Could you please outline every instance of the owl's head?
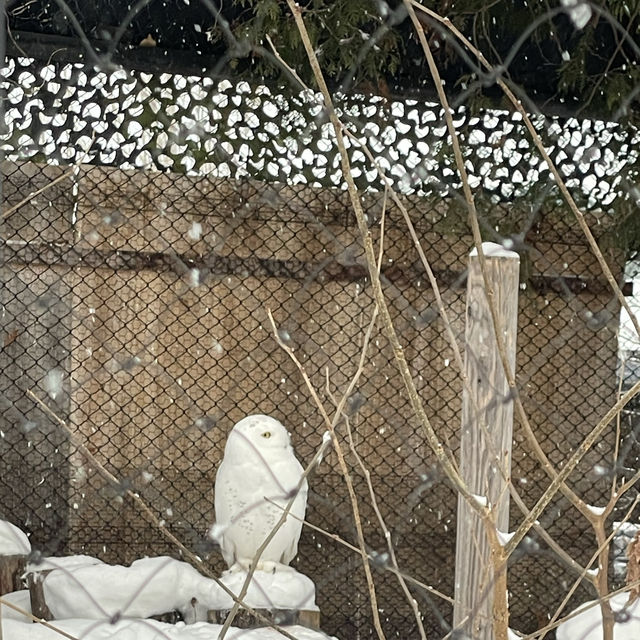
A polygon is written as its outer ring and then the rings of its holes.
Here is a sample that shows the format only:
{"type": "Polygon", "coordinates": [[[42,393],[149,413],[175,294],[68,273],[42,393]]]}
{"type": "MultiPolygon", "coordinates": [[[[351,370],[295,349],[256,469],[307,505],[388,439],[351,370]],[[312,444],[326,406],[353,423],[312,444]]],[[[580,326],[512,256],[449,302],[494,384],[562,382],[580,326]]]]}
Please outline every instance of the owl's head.
{"type": "Polygon", "coordinates": [[[260,451],[288,448],[291,446],[289,434],[284,426],[277,420],[269,416],[257,414],[246,417],[241,420],[233,427],[232,434],[236,434],[245,439],[249,443],[256,447],[260,451]]]}

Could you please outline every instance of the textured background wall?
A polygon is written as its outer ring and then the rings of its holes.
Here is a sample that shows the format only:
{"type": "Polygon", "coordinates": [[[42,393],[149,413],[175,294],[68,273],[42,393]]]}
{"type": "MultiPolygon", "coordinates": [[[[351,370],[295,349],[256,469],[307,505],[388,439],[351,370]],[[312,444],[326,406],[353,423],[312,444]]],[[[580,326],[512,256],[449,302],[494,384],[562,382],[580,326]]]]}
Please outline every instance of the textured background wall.
{"type": "MultiPolygon", "coordinates": [[[[61,391],[51,403],[68,427],[108,470],[145,496],[184,543],[206,554],[205,532],[213,520],[213,483],[227,433],[235,421],[252,412],[270,413],[287,424],[300,460],[309,462],[325,429],[299,372],[273,339],[266,313],[270,309],[329,409],[325,379],[337,393],[345,389],[356,368],[372,306],[359,237],[344,192],[147,172],[80,166],[73,175],[9,216],[4,229],[2,390],[13,405],[0,418],[6,452],[2,503],[22,523],[33,523],[33,539],[63,552],[94,554],[113,562],[128,562],[144,554],[176,553],[119,490],[112,489],[68,441],[66,432],[48,418],[29,429],[16,411],[31,417],[35,408],[24,392],[38,386],[42,395],[51,368],[64,373],[61,391]],[[21,479],[18,492],[7,479],[16,475],[21,479]]],[[[517,374],[525,408],[544,449],[554,463],[561,464],[615,400],[618,311],[589,249],[566,227],[550,222],[530,232],[525,262],[528,270],[520,296],[517,374]],[[567,289],[579,279],[582,293],[567,289]]],[[[416,578],[447,593],[452,593],[456,499],[442,479],[412,413],[386,341],[376,326],[349,423],[357,450],[371,471],[380,509],[392,533],[401,566],[416,578]]],[[[422,399],[439,437],[457,451],[461,386],[430,287],[396,208],[389,205],[382,272],[385,291],[422,399]]],[[[304,529],[297,566],[315,580],[327,631],[366,630],[370,616],[360,562],[354,552],[310,529],[304,529]]],[[[461,345],[464,328],[464,269],[471,238],[456,231],[458,204],[405,197],[426,254],[436,274],[453,329],[461,345]]],[[[554,589],[567,572],[544,549],[519,559],[530,576],[512,594],[512,624],[526,632],[559,599],[554,589]]],[[[312,478],[308,522],[355,542],[345,485],[332,453],[312,478]]],[[[545,527],[580,559],[593,553],[593,542],[560,498],[545,513],[545,527]]],[[[5,163],[4,211],[66,170],[5,163]]],[[[512,478],[529,506],[549,483],[534,460],[521,429],[516,427],[512,478]]],[[[414,622],[392,575],[376,572],[382,611],[410,638],[414,622]]],[[[575,474],[575,485],[593,505],[607,488],[593,474],[593,466],[612,458],[613,428],[575,474]]],[[[350,455],[369,546],[383,551],[384,543],[364,478],[350,455]]],[[[379,220],[383,204],[380,194],[362,196],[371,221],[379,220]]],[[[607,254],[617,276],[622,271],[621,255],[607,254]]],[[[210,561],[221,571],[222,561],[214,551],[210,561]]]]}

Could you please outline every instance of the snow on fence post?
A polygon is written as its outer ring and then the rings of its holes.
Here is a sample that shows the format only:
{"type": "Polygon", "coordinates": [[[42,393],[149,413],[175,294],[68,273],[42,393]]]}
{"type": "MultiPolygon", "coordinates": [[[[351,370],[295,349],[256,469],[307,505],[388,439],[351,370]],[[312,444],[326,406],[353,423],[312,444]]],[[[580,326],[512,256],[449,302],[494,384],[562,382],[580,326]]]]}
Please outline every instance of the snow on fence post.
{"type": "MultiPolygon", "coordinates": [[[[513,421],[513,404],[495,336],[494,327],[477,249],[470,252],[467,286],[465,344],[465,373],[468,383],[463,390],[460,471],[465,482],[474,494],[484,497],[493,509],[497,530],[507,533],[509,524],[509,498],[508,481],[510,476],[513,421]]],[[[454,627],[460,625],[466,636],[475,640],[494,640],[493,616],[494,610],[494,579],[489,546],[483,523],[460,495],[458,499],[455,583],[454,627]]],[[[519,280],[519,255],[493,243],[482,243],[485,260],[487,284],[493,292],[493,301],[510,368],[514,373],[517,324],[517,311],[519,280]]],[[[499,576],[504,587],[503,602],[495,602],[506,610],[506,576],[499,576]]]]}

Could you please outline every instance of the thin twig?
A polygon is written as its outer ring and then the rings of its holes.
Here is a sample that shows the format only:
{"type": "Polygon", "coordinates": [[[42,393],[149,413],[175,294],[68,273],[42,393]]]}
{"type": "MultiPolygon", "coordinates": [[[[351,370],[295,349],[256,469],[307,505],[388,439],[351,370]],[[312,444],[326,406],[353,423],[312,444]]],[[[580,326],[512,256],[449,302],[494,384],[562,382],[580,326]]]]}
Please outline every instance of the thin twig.
{"type": "Polygon", "coordinates": [[[615,503],[630,489],[638,482],[640,481],[640,470],[638,470],[629,480],[625,482],[620,486],[616,492],[615,497],[615,503]]]}
{"type": "Polygon", "coordinates": [[[17,210],[29,202],[55,185],[72,176],[76,172],[76,167],[74,166],[65,172],[39,189],[31,193],[16,204],[4,211],[1,218],[4,220],[17,210]]]}
{"type": "MultiPolygon", "coordinates": [[[[555,628],[565,620],[563,619],[558,622],[560,614],[568,602],[580,583],[580,578],[576,579],[546,626],[527,637],[528,638],[536,637],[540,640],[550,631],[555,628]]],[[[588,562],[585,571],[588,571],[593,562],[598,559],[605,546],[608,546],[610,541],[621,527],[619,526],[611,532],[611,533],[592,555],[588,562]]],[[[622,522],[628,521],[633,511],[640,500],[640,496],[636,496],[636,498],[623,518],[622,522]]],[[[610,594],[606,593],[602,593],[600,588],[598,588],[598,601],[606,600],[610,594]]]]}
{"type": "Polygon", "coordinates": [[[311,67],[322,93],[327,111],[333,127],[340,156],[342,172],[354,210],[364,246],[368,270],[376,303],[382,317],[385,334],[390,343],[398,368],[408,391],[410,404],[424,431],[428,442],[447,476],[460,494],[463,495],[474,511],[483,519],[489,517],[489,509],[476,501],[460,476],[453,461],[445,451],[426,414],[411,374],[404,352],[397,335],[382,289],[380,279],[377,273],[374,249],[357,188],[354,182],[342,132],[342,126],[333,106],[333,102],[302,18],[300,7],[291,0],[286,0],[297,24],[311,67]]]}
{"type": "Polygon", "coordinates": [[[22,200],[2,213],[2,219],[4,220],[17,210],[36,197],[49,189],[55,185],[70,177],[79,170],[80,166],[85,162],[96,138],[97,132],[93,130],[90,143],[84,152],[68,170],[39,189],[31,193],[22,200]]]}
{"type": "Polygon", "coordinates": [[[79,640],[76,636],[72,635],[61,629],[51,624],[47,621],[34,615],[30,612],[12,603],[0,595],[0,604],[8,607],[23,615],[24,617],[29,618],[32,622],[37,623],[53,631],[70,640],[79,640]]]}
{"type": "MultiPolygon", "coordinates": [[[[371,500],[372,505],[385,539],[391,565],[396,569],[395,574],[407,601],[412,609],[420,635],[423,640],[427,640],[420,610],[417,602],[410,592],[405,581],[400,572],[392,540],[391,533],[388,528],[380,510],[376,494],[371,479],[371,473],[364,463],[356,448],[349,422],[349,416],[345,413],[343,415],[346,427],[350,449],[356,460],[365,478],[371,500]]],[[[330,382],[328,368],[326,374],[326,390],[328,396],[337,407],[337,403],[330,388],[330,382]]],[[[368,346],[372,325],[371,323],[366,338],[366,345],[368,346]]],[[[366,353],[366,346],[363,347],[362,358],[366,353]]]]}
{"type": "MultiPolygon", "coordinates": [[[[349,416],[343,412],[343,416],[347,430],[350,447],[359,465],[365,476],[374,509],[385,538],[392,565],[396,571],[396,576],[414,615],[422,640],[427,640],[421,614],[417,601],[413,598],[399,569],[389,530],[379,509],[377,499],[371,481],[370,472],[365,466],[356,449],[349,423],[349,416]]],[[[375,306],[369,326],[364,336],[357,371],[363,371],[371,338],[379,310],[375,306]]],[[[380,273],[384,250],[386,208],[388,191],[385,187],[380,223],[380,237],[377,267],[378,276],[380,273]]],[[[326,389],[328,397],[333,402],[337,413],[340,409],[340,402],[337,401],[330,388],[329,372],[327,368],[326,373],[326,389]]],[[[342,395],[344,399],[350,395],[350,391],[342,395]]]]}
{"type": "MultiPolygon", "coordinates": [[[[415,586],[437,597],[450,604],[454,604],[454,599],[440,591],[409,575],[390,565],[387,565],[381,568],[397,576],[398,575],[415,586]]],[[[306,527],[314,531],[319,533],[329,539],[334,541],[350,550],[360,554],[360,549],[342,538],[338,534],[332,533],[320,527],[298,517],[293,514],[289,516],[300,521],[306,527]]],[[[267,498],[270,503],[282,510],[285,508],[274,501],[267,498]]],[[[368,559],[371,563],[375,563],[375,558],[371,554],[367,554],[368,559]]]]}
{"type": "MultiPolygon", "coordinates": [[[[341,470],[347,486],[354,518],[359,548],[369,592],[371,606],[375,628],[380,640],[386,640],[380,621],[375,586],[368,559],[357,497],[335,429],[335,425],[340,415],[336,411],[336,418],[331,421],[304,368],[295,355],[291,347],[283,342],[275,324],[271,311],[267,310],[268,315],[273,331],[275,339],[282,349],[287,353],[299,370],[330,432],[341,470]]],[[[353,386],[362,371],[358,370],[352,381],[353,386]]],[[[349,389],[341,401],[343,405],[350,393],[349,389]]]]}
{"type": "MultiPolygon", "coordinates": [[[[547,632],[552,630],[558,627],[567,621],[579,616],[593,608],[599,606],[601,600],[610,600],[616,596],[630,591],[635,587],[640,586],[640,579],[611,592],[600,598],[579,607],[555,622],[553,626],[549,625],[546,626],[547,632]]],[[[523,636],[518,640],[540,640],[539,635],[541,630],[537,630],[530,634],[523,636]]]]}
{"type": "MultiPolygon", "coordinates": [[[[616,417],[616,431],[613,455],[611,463],[613,472],[612,474],[611,489],[611,500],[616,496],[618,461],[620,451],[621,437],[621,418],[622,414],[620,411],[616,417]]],[[[621,368],[619,375],[618,387],[617,391],[619,397],[622,393],[622,389],[625,375],[626,360],[622,359],[621,368]]]]}

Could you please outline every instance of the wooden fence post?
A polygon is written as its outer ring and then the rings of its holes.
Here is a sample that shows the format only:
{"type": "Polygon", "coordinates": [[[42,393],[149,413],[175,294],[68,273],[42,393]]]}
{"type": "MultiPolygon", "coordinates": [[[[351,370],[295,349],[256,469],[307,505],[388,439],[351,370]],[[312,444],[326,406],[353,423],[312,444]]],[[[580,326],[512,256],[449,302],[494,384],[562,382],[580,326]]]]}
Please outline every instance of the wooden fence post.
{"type": "Polygon", "coordinates": [[[2,595],[22,589],[22,575],[25,571],[27,555],[7,555],[5,556],[0,556],[0,595],[2,595]]]}
{"type": "MultiPolygon", "coordinates": [[[[478,256],[475,249],[470,253],[467,286],[465,343],[465,372],[469,389],[463,390],[460,471],[471,492],[486,499],[493,509],[497,530],[507,533],[509,529],[509,500],[508,481],[510,476],[513,421],[513,404],[496,341],[495,332],[478,256]]],[[[459,495],[458,499],[455,584],[454,627],[460,626],[466,637],[476,640],[494,640],[493,614],[494,610],[494,579],[490,556],[490,549],[482,521],[459,495]]],[[[497,318],[511,372],[515,367],[519,273],[519,255],[493,243],[483,243],[488,287],[492,289],[497,318]]],[[[504,585],[503,603],[506,611],[506,575],[498,581],[504,585]]]]}

